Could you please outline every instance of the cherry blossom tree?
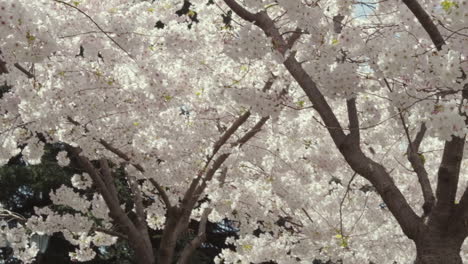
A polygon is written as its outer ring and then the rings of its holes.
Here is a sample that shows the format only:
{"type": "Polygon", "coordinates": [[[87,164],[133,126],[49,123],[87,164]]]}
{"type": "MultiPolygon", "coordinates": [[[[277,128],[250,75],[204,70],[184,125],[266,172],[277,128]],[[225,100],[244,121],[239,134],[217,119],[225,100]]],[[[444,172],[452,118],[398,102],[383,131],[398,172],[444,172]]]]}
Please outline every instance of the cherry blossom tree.
{"type": "MultiPolygon", "coordinates": [[[[263,44],[268,43],[280,64],[284,66],[306,95],[331,137],[334,144],[352,170],[370,182],[382,199],[406,236],[415,242],[417,254],[415,263],[461,263],[460,248],[467,235],[468,191],[462,166],[466,129],[465,102],[468,98],[466,75],[467,34],[460,34],[466,27],[467,1],[429,1],[403,0],[401,4],[394,1],[381,1],[375,6],[371,6],[372,15],[363,20],[355,20],[352,14],[353,1],[277,1],[269,4],[264,1],[251,1],[241,4],[233,0],[224,0],[225,4],[244,21],[252,24],[257,29],[245,28],[247,35],[259,35],[251,31],[260,30],[265,35],[263,44]],[[410,185],[407,173],[399,174],[386,164],[371,157],[375,152],[373,147],[369,154],[362,146],[383,143],[372,139],[372,132],[361,133],[369,127],[361,123],[376,114],[371,102],[362,99],[367,94],[389,100],[399,122],[398,127],[408,140],[406,155],[421,188],[423,212],[418,212],[408,201],[412,195],[405,195],[395,177],[405,177],[403,184],[410,185]],[[444,142],[440,155],[441,160],[437,168],[436,184],[431,181],[431,171],[427,170],[426,158],[421,152],[426,134],[431,134],[444,142]],[[347,119],[342,112],[347,112],[348,129],[341,124],[347,119]],[[460,182],[461,175],[465,182],[460,182]]],[[[250,49],[265,49],[255,45],[252,41],[250,49]]],[[[339,237],[345,239],[341,225],[339,237]]]]}
{"type": "Polygon", "coordinates": [[[48,207],[36,209],[36,215],[16,226],[3,225],[4,240],[25,263],[32,262],[38,250],[30,238],[34,234],[62,233],[77,249],[69,255],[73,260],[84,261],[94,258],[97,248],[112,245],[118,239],[128,240],[136,254],[138,263],[188,263],[195,249],[204,243],[206,222],[231,218],[239,232],[239,239],[227,239],[236,250],[224,250],[215,261],[227,263],[309,263],[317,259],[341,260],[347,263],[438,263],[460,263],[468,257],[462,246],[468,232],[468,193],[464,162],[467,32],[467,1],[340,1],[336,0],[302,1],[225,0],[217,1],[194,0],[184,5],[188,11],[179,13],[182,3],[170,0],[146,1],[17,1],[4,0],[0,4],[0,40],[2,81],[12,87],[1,99],[1,136],[0,161],[4,164],[19,153],[30,164],[39,164],[45,143],[60,143],[65,147],[57,156],[58,164],[82,171],[71,178],[73,188],[63,186],[50,194],[52,201],[71,210],[68,214],[59,213],[48,207]],[[176,243],[188,230],[190,219],[199,221],[199,229],[178,255],[175,251],[176,243]],[[126,204],[118,187],[122,182],[130,192],[131,202],[126,204]],[[162,231],[158,244],[151,243],[150,229],[162,231]]]}
{"type": "MultiPolygon", "coordinates": [[[[17,257],[27,263],[33,260],[39,248],[28,238],[33,234],[49,234],[60,232],[78,249],[70,254],[71,260],[84,261],[94,258],[96,247],[113,245],[117,238],[128,240],[135,252],[139,263],[187,263],[195,249],[204,242],[206,221],[213,208],[204,190],[210,185],[222,186],[230,167],[235,167],[242,147],[246,142],[257,141],[260,145],[264,138],[255,139],[270,118],[279,112],[279,102],[286,100],[286,94],[272,74],[265,74],[263,82],[246,74],[262,65],[241,65],[224,56],[222,50],[223,39],[215,35],[223,22],[208,20],[188,27],[194,12],[177,16],[180,5],[171,1],[162,2],[152,5],[146,2],[130,3],[114,1],[102,6],[98,1],[81,2],[41,1],[32,4],[14,1],[3,1],[1,5],[2,35],[7,36],[2,43],[2,78],[13,89],[2,97],[2,163],[7,162],[11,157],[21,153],[26,162],[33,164],[40,162],[45,143],[60,143],[66,147],[57,156],[58,165],[71,166],[83,172],[72,177],[73,189],[64,185],[49,195],[56,205],[66,206],[76,213],[60,214],[49,208],[37,208],[36,216],[29,218],[25,224],[14,227],[3,226],[2,230],[7,234],[5,243],[13,248],[17,257]],[[229,88],[239,80],[250,81],[251,97],[263,97],[269,106],[237,103],[230,98],[241,97],[241,89],[229,88]],[[200,223],[194,239],[185,245],[179,256],[175,256],[176,241],[187,231],[190,219],[197,219],[200,223]],[[131,205],[124,205],[116,185],[118,171],[124,174],[133,200],[131,205]],[[149,228],[163,231],[158,245],[153,245],[149,236],[149,228]],[[155,27],[158,21],[164,21],[164,27],[155,27]],[[124,17],[132,17],[124,22],[124,17]]],[[[215,6],[209,6],[206,11],[214,14],[215,6]]]]}

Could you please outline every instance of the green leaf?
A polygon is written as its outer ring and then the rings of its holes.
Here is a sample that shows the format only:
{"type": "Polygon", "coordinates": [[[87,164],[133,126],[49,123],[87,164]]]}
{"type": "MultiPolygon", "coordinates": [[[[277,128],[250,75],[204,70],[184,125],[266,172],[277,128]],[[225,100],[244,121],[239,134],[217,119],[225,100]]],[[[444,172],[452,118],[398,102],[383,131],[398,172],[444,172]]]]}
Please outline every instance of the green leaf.
{"type": "Polygon", "coordinates": [[[426,160],[424,155],[422,153],[418,153],[418,155],[420,158],[424,166],[426,160]]]}
{"type": "Polygon", "coordinates": [[[196,15],[196,14],[193,10],[189,10],[187,14],[189,17],[192,17],[196,15]]]}
{"type": "Polygon", "coordinates": [[[347,236],[343,236],[340,234],[338,234],[334,236],[338,239],[339,239],[340,246],[346,248],[348,247],[347,236]]]}
{"type": "Polygon", "coordinates": [[[253,248],[253,246],[249,244],[244,244],[246,245],[242,245],[242,248],[247,251],[251,251],[253,248]]]}
{"type": "Polygon", "coordinates": [[[440,4],[443,10],[448,13],[449,12],[450,12],[453,7],[458,8],[458,4],[456,2],[448,0],[445,0],[440,3],[442,4],[440,4]]]}

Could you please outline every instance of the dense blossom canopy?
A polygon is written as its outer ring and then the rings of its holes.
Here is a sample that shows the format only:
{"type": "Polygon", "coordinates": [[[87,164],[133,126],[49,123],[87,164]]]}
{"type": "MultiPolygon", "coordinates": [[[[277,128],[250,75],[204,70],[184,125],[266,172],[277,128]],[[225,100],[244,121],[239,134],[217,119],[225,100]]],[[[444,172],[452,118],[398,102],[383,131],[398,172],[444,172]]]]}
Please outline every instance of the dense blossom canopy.
{"type": "MultiPolygon", "coordinates": [[[[272,260],[280,263],[310,263],[315,259],[342,259],[346,263],[412,263],[417,250],[381,197],[380,188],[356,173],[328,133],[335,131],[317,110],[322,109],[311,98],[288,63],[293,56],[328,102],[339,123],[348,124],[350,103],[354,102],[359,123],[360,145],[364,154],[383,166],[413,211],[424,219],[423,204],[428,201],[421,184],[431,191],[437,188],[437,177],[445,141],[466,136],[466,100],[462,100],[462,90],[467,85],[468,53],[468,1],[418,0],[440,31],[444,43],[435,42],[408,7],[399,1],[303,0],[240,0],[237,5],[250,14],[267,14],[273,24],[263,24],[254,18],[250,21],[231,9],[230,1],[192,0],[187,14],[176,14],[183,3],[173,0],[141,1],[0,0],[0,43],[2,74],[0,80],[12,87],[0,100],[0,164],[19,154],[30,164],[40,163],[45,143],[62,143],[65,149],[56,157],[60,166],[79,166],[84,173],[73,175],[70,186],[63,186],[49,195],[55,204],[67,206],[75,213],[59,214],[50,208],[37,208],[36,214],[21,225],[1,227],[17,257],[27,263],[33,261],[38,249],[29,238],[32,234],[52,234],[60,231],[77,249],[69,255],[73,260],[84,261],[94,258],[96,247],[112,245],[118,239],[109,232],[117,218],[110,211],[119,211],[119,199],[112,200],[113,188],[103,192],[98,173],[106,184],[106,171],[124,170],[135,197],[133,213],[144,217],[145,226],[155,230],[167,228],[171,205],[185,205],[190,189],[197,199],[190,207],[189,218],[214,222],[227,218],[236,222],[241,238],[228,240],[237,250],[224,250],[216,259],[225,263],[258,263],[272,260]],[[415,154],[409,143],[418,136],[426,136],[417,145],[415,154]],[[428,184],[420,183],[422,165],[428,184]],[[144,199],[144,208],[138,208],[139,200],[144,199]]],[[[468,185],[467,171],[462,165],[454,203],[458,204],[468,185]]],[[[468,262],[468,250],[466,242],[460,256],[468,262]]],[[[346,135],[357,128],[342,125],[346,135]]]]}

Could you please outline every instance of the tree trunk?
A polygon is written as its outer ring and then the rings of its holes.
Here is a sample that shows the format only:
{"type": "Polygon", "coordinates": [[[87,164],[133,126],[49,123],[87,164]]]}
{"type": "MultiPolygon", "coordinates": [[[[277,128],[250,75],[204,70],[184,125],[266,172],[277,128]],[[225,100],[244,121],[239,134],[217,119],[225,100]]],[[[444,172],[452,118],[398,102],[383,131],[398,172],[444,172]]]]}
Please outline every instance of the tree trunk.
{"type": "Polygon", "coordinates": [[[154,264],[155,262],[155,258],[151,249],[148,249],[143,240],[144,239],[129,239],[130,244],[134,251],[136,256],[136,262],[139,264],[154,264]]]}
{"type": "Polygon", "coordinates": [[[430,232],[422,235],[420,239],[416,240],[417,255],[414,264],[463,264],[460,254],[461,246],[463,242],[463,238],[456,234],[448,235],[450,234],[441,234],[437,232],[430,232]]]}

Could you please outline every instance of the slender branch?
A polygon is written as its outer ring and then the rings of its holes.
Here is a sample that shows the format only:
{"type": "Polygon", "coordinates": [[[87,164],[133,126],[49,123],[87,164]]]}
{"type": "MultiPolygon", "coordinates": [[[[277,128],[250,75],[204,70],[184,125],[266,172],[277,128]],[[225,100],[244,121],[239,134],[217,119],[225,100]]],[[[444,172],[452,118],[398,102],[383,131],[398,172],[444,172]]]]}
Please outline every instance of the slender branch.
{"type": "Polygon", "coordinates": [[[219,150],[242,124],[244,124],[247,120],[250,117],[251,113],[250,111],[246,111],[246,112],[237,118],[231,125],[223,134],[215,144],[214,143],[212,154],[206,165],[208,165],[212,158],[216,155],[219,150]]]}
{"type": "MultiPolygon", "coordinates": [[[[128,162],[131,162],[131,158],[126,154],[117,148],[116,148],[106,141],[102,139],[100,139],[99,142],[105,148],[115,154],[119,157],[128,162]]],[[[131,163],[138,171],[143,172],[144,172],[144,168],[141,165],[137,164],[131,163]]]]}
{"type": "Polygon", "coordinates": [[[305,210],[307,209],[302,208],[301,209],[312,224],[313,223],[315,222],[313,220],[307,211],[305,210]]]}
{"type": "Polygon", "coordinates": [[[34,74],[33,74],[27,70],[18,63],[14,63],[14,66],[28,77],[29,79],[34,78],[34,74]]]}
{"type": "Polygon", "coordinates": [[[87,17],[104,35],[108,38],[118,47],[123,51],[133,60],[134,60],[133,56],[126,50],[115,40],[99,25],[96,21],[85,12],[73,5],[59,0],[52,0],[54,1],[62,4],[72,8],[76,10],[80,13],[87,17]]]}
{"type": "Polygon", "coordinates": [[[3,208],[0,208],[0,219],[4,218],[9,219],[14,219],[23,223],[27,221],[27,219],[21,215],[17,213],[13,212],[3,208]]]}
{"type": "MultiPolygon", "coordinates": [[[[249,110],[236,119],[232,124],[223,134],[214,145],[212,153],[208,158],[203,169],[199,171],[197,177],[193,179],[189,187],[185,193],[182,202],[183,206],[187,206],[187,204],[194,204],[194,199],[198,199],[198,196],[193,194],[196,192],[201,194],[204,188],[203,186],[201,190],[197,189],[201,187],[199,184],[205,172],[206,174],[204,182],[211,180],[214,174],[219,168],[226,159],[228,158],[229,154],[224,154],[219,156],[214,162],[212,168],[206,171],[210,163],[219,150],[228,140],[247,120],[251,114],[249,110]]],[[[243,136],[238,142],[231,144],[231,147],[244,144],[246,142],[253,136],[256,134],[263,124],[267,121],[269,117],[264,117],[262,122],[262,124],[257,123],[255,127],[243,136]]],[[[272,76],[264,85],[262,90],[265,91],[269,90],[272,86],[276,77],[272,76]]]]}
{"type": "MultiPolygon", "coordinates": [[[[212,167],[207,171],[205,176],[202,180],[202,182],[194,192],[191,198],[192,200],[192,204],[198,199],[203,192],[207,185],[207,184],[213,177],[216,172],[230,155],[230,153],[225,153],[217,157],[213,163],[212,167]]],[[[269,118],[269,116],[263,117],[247,132],[237,141],[231,144],[231,147],[240,147],[261,131],[262,126],[266,123],[269,118]]]]}
{"type": "MultiPolygon", "coordinates": [[[[109,143],[102,139],[98,141],[108,150],[115,154],[119,157],[128,162],[131,162],[131,158],[126,154],[113,146],[109,143]]],[[[172,206],[170,202],[169,198],[166,192],[162,186],[155,180],[153,178],[149,178],[149,180],[155,187],[162,199],[167,208],[169,208],[172,206]]],[[[139,164],[131,163],[137,170],[143,173],[145,172],[144,168],[139,164]]]]}
{"type": "Polygon", "coordinates": [[[435,200],[434,193],[429,180],[428,174],[424,166],[422,158],[420,157],[419,150],[420,145],[424,137],[424,135],[427,129],[424,122],[421,125],[421,127],[414,140],[415,141],[411,141],[408,129],[405,123],[404,117],[401,115],[400,117],[402,121],[409,143],[407,150],[407,157],[417,175],[422,191],[424,199],[423,209],[425,215],[428,215],[432,209],[434,205],[435,200]]]}
{"type": "Polygon", "coordinates": [[[232,143],[232,147],[233,147],[239,146],[240,147],[248,141],[253,137],[259,132],[261,131],[261,129],[265,123],[269,120],[270,117],[268,116],[266,117],[262,117],[246,134],[236,142],[233,145],[232,143]]]}
{"type": "MultiPolygon", "coordinates": [[[[26,75],[29,79],[34,78],[34,74],[33,74],[27,70],[22,66],[18,63],[14,63],[15,68],[16,68],[26,75]]],[[[9,73],[9,72],[6,66],[6,62],[0,59],[0,75],[9,73]]]]}
{"type": "Polygon", "coordinates": [[[94,231],[104,233],[109,235],[114,236],[121,238],[125,240],[128,240],[128,237],[126,235],[116,231],[110,230],[103,228],[97,227],[93,229],[94,231]]]}
{"type": "MultiPolygon", "coordinates": [[[[422,141],[424,137],[426,131],[426,127],[424,123],[422,124],[419,132],[418,132],[414,141],[411,140],[411,138],[408,127],[405,120],[402,109],[397,107],[399,117],[403,127],[408,143],[407,153],[407,158],[411,165],[418,178],[418,180],[422,190],[424,201],[423,208],[424,216],[428,216],[435,202],[434,192],[433,191],[429,179],[428,174],[424,166],[423,160],[419,155],[419,148],[422,141]]],[[[388,81],[385,77],[384,82],[388,90],[391,92],[392,90],[388,81]]],[[[405,165],[400,164],[405,168],[405,165]]]]}
{"type": "Polygon", "coordinates": [[[345,200],[351,189],[351,184],[355,178],[357,174],[358,173],[354,173],[348,183],[345,193],[342,198],[340,204],[339,210],[340,226],[340,235],[342,236],[342,240],[345,236],[343,226],[342,210],[344,203],[345,200]]]}
{"type": "MultiPolygon", "coordinates": [[[[196,178],[192,180],[189,187],[185,193],[181,204],[186,205],[194,202],[188,202],[194,199],[194,193],[199,185],[200,181],[202,178],[211,161],[220,149],[234,133],[236,131],[240,128],[240,126],[244,124],[251,115],[250,111],[247,111],[236,119],[229,128],[223,134],[218,141],[214,143],[212,154],[208,158],[203,169],[199,171],[196,178]]],[[[219,168],[224,160],[220,163],[219,158],[224,156],[226,154],[223,154],[215,161],[213,167],[217,167],[219,168]]]]}

